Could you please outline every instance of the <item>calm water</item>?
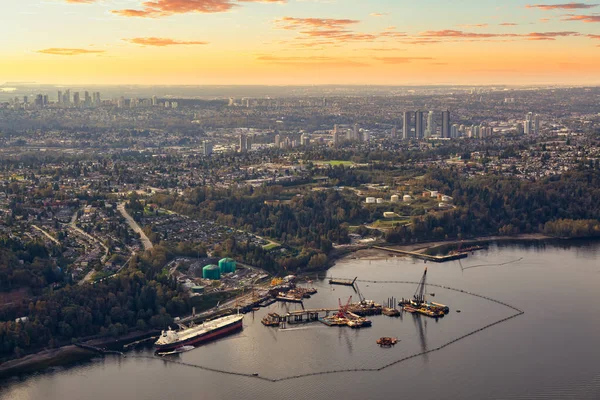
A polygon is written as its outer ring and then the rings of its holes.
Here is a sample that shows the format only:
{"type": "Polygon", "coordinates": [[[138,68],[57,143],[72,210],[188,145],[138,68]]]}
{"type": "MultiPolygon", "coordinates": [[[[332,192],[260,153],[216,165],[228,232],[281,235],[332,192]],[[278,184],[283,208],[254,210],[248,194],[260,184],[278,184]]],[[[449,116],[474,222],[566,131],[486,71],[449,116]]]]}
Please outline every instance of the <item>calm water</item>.
{"type": "MultiPolygon", "coordinates": [[[[438,351],[416,357],[377,372],[346,372],[285,379],[293,376],[340,369],[375,369],[408,356],[439,347],[456,338],[514,314],[514,310],[493,302],[451,290],[431,287],[435,300],[451,307],[451,313],[440,321],[408,315],[395,319],[383,316],[372,316],[373,327],[361,330],[325,326],[318,323],[292,326],[286,330],[265,327],[259,322],[266,312],[286,309],[277,304],[245,317],[243,332],[220,341],[208,344],[172,359],[185,365],[154,358],[151,351],[129,352],[126,358],[108,357],[80,365],[24,378],[1,382],[0,399],[22,400],[37,399],[222,399],[241,398],[268,399],[392,399],[418,397],[422,399],[567,399],[600,399],[600,244],[596,242],[561,246],[516,246],[492,247],[461,261],[438,265],[428,263],[428,281],[488,296],[523,310],[524,314],[470,336],[438,351]],[[196,366],[253,374],[272,379],[284,379],[276,382],[206,371],[196,366]],[[396,336],[402,341],[392,349],[380,349],[374,341],[381,336],[396,336]]],[[[419,281],[424,263],[401,257],[378,261],[352,260],[341,262],[329,271],[329,275],[376,281],[419,281]]],[[[390,297],[412,296],[415,284],[365,283],[359,285],[365,297],[381,302],[390,297]]],[[[357,296],[351,288],[314,282],[320,292],[306,303],[307,308],[336,306],[340,297],[344,303],[350,295],[357,296]]]]}

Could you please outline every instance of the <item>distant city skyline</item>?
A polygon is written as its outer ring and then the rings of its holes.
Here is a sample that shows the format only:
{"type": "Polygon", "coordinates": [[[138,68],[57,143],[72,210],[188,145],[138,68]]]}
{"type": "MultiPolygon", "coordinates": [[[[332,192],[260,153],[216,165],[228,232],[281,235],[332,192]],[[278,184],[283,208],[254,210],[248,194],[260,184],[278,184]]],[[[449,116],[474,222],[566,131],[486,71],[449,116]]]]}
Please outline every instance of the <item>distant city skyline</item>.
{"type": "Polygon", "coordinates": [[[600,2],[507,0],[500,2],[430,0],[426,3],[409,0],[312,0],[157,0],[149,3],[139,0],[22,0],[3,3],[4,20],[0,32],[5,39],[0,47],[0,77],[4,82],[33,81],[43,84],[236,85],[312,85],[329,84],[352,85],[495,84],[600,84],[600,2]]]}

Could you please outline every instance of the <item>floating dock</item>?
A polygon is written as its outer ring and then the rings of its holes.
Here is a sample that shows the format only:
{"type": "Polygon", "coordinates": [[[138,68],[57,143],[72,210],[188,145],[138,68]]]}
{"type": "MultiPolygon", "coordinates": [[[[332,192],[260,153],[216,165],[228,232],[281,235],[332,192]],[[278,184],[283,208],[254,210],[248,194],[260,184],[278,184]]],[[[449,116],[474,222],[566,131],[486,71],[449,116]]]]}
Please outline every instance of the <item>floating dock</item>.
{"type": "Polygon", "coordinates": [[[421,253],[390,248],[389,247],[373,246],[372,248],[376,249],[409,256],[427,261],[430,261],[439,263],[461,259],[468,257],[468,254],[463,252],[459,253],[442,256],[435,256],[421,253]]]}
{"type": "Polygon", "coordinates": [[[346,286],[354,286],[354,284],[357,279],[357,277],[356,276],[353,280],[347,279],[342,279],[330,278],[329,280],[329,284],[343,285],[346,286]]]}

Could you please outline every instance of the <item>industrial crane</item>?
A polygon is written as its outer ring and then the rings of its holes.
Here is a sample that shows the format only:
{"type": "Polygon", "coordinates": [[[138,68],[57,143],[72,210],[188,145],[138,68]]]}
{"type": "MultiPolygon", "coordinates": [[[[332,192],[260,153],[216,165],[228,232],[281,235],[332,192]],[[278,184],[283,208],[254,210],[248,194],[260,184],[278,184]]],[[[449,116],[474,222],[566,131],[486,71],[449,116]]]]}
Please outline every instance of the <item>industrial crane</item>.
{"type": "Polygon", "coordinates": [[[426,288],[426,284],[427,266],[424,271],[424,273],[417,287],[416,291],[414,295],[414,302],[418,305],[424,304],[425,300],[426,288]]]}
{"type": "Polygon", "coordinates": [[[345,318],[348,312],[348,310],[352,300],[352,296],[350,296],[346,304],[344,305],[342,305],[341,300],[342,299],[338,298],[339,306],[339,310],[337,314],[335,315],[339,318],[345,318]]]}

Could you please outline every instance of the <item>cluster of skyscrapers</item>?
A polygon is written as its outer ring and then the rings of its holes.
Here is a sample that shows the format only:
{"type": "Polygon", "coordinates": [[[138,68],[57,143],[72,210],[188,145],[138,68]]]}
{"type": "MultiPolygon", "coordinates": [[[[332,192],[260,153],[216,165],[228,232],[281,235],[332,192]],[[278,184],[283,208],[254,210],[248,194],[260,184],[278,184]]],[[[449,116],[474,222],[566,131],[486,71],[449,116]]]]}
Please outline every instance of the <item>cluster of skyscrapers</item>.
{"type": "MultiPolygon", "coordinates": [[[[433,111],[429,111],[426,120],[424,111],[405,111],[403,115],[402,140],[417,139],[422,139],[437,135],[437,128],[435,114],[433,111]]],[[[451,138],[452,136],[450,121],[450,111],[447,110],[442,112],[440,138],[451,138]]],[[[397,130],[395,127],[392,132],[393,137],[397,137],[397,130]]]]}
{"type": "Polygon", "coordinates": [[[526,119],[525,119],[523,128],[524,132],[523,133],[528,135],[531,134],[539,135],[540,133],[540,116],[537,114],[534,116],[532,112],[530,112],[526,115],[526,119]]]}
{"type": "Polygon", "coordinates": [[[356,142],[360,143],[365,142],[369,142],[370,138],[369,136],[369,132],[364,130],[361,131],[358,124],[354,124],[351,129],[346,129],[346,132],[343,132],[341,128],[336,124],[333,131],[333,145],[336,146],[340,145],[344,141],[356,142]]]}
{"type": "Polygon", "coordinates": [[[94,92],[90,95],[89,91],[85,91],[82,99],[80,92],[74,92],[72,98],[71,95],[70,89],[68,89],[63,93],[62,91],[58,91],[57,96],[57,104],[67,107],[73,106],[76,107],[84,106],[82,107],[98,107],[102,105],[102,102],[100,92],[94,92]]]}

